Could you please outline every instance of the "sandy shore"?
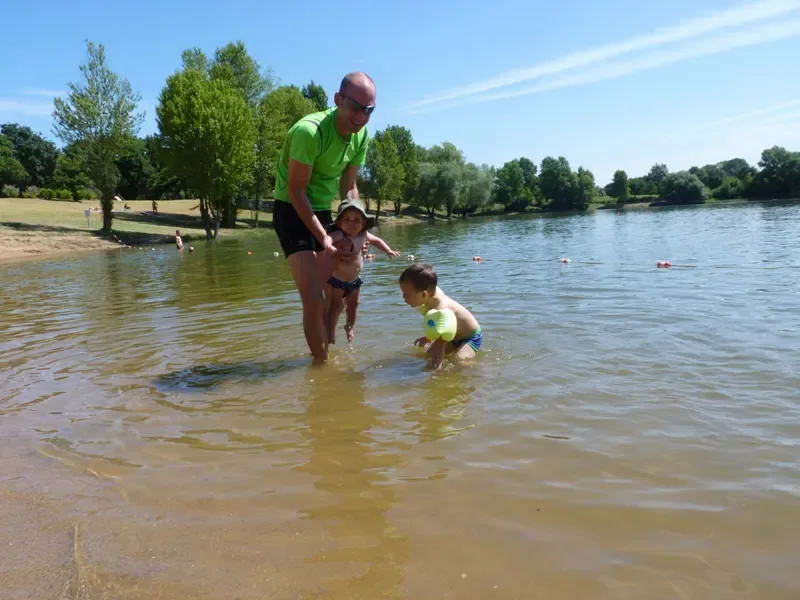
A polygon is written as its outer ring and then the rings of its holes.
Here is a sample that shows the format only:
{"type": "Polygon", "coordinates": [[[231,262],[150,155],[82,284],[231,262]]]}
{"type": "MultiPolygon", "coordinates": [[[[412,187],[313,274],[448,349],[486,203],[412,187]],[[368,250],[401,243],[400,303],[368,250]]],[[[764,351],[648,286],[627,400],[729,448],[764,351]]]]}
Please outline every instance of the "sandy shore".
{"type": "Polygon", "coordinates": [[[0,234],[0,263],[23,261],[24,260],[50,257],[80,251],[120,248],[120,243],[86,234],[32,231],[18,231],[11,229],[1,229],[0,234]]]}

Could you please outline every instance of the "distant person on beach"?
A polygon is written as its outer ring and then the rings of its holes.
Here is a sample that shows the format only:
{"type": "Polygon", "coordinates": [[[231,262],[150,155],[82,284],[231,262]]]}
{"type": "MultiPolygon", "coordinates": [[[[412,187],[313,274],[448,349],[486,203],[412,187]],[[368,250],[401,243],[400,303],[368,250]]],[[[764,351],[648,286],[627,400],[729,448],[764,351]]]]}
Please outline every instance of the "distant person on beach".
{"type": "MultiPolygon", "coordinates": [[[[346,322],[344,328],[348,343],[352,343],[354,336],[354,328],[360,296],[360,289],[363,283],[360,274],[364,259],[363,252],[357,252],[351,257],[340,253],[334,254],[334,270],[327,282],[331,287],[327,324],[328,344],[335,344],[335,330],[343,307],[342,299],[346,309],[346,322]]],[[[373,244],[390,257],[400,256],[400,252],[394,250],[382,239],[368,232],[374,224],[374,219],[368,217],[363,204],[358,200],[346,200],[340,204],[334,226],[329,229],[332,242],[337,249],[351,250],[362,248],[366,250],[365,242],[373,244]]]]}
{"type": "Polygon", "coordinates": [[[460,363],[473,359],[480,349],[482,342],[482,334],[480,325],[471,312],[457,302],[448,297],[438,286],[438,276],[429,264],[413,264],[405,269],[398,279],[405,303],[417,309],[423,316],[434,310],[438,314],[447,313],[454,315],[451,325],[453,337],[451,341],[446,341],[441,337],[433,341],[424,336],[416,339],[414,344],[426,349],[430,357],[430,364],[433,369],[438,369],[446,355],[451,355],[451,360],[460,363]]]}
{"type": "Polygon", "coordinates": [[[344,77],[334,98],[335,107],[303,117],[290,128],[277,159],[273,215],[273,225],[286,258],[302,302],[304,334],[309,348],[317,363],[328,359],[328,336],[326,322],[330,300],[330,285],[328,281],[333,272],[334,256],[351,260],[361,252],[361,248],[336,248],[326,229],[332,222],[332,203],[338,193],[342,201],[360,199],[356,181],[358,168],[365,163],[368,144],[367,124],[375,107],[376,91],[374,82],[366,73],[354,72],[344,77]]]}
{"type": "Polygon", "coordinates": [[[158,204],[156,200],[152,200],[152,211],[154,215],[157,215],[158,213],[158,204]]]}
{"type": "Polygon", "coordinates": [[[179,230],[176,230],[175,240],[176,246],[178,250],[183,250],[184,247],[179,230]]]}

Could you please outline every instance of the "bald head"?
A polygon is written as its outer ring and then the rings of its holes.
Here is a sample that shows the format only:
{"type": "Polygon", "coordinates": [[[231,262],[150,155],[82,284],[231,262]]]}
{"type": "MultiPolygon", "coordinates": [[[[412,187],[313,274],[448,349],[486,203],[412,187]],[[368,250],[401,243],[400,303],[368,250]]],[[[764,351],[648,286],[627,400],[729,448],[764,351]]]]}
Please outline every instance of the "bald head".
{"type": "Polygon", "coordinates": [[[350,72],[342,79],[339,90],[334,97],[335,104],[339,110],[337,116],[337,123],[340,133],[347,134],[357,132],[366,125],[375,107],[376,93],[374,81],[364,72],[350,72]]]}
{"type": "Polygon", "coordinates": [[[365,73],[361,72],[351,72],[344,76],[340,84],[339,93],[347,95],[352,91],[358,91],[371,92],[374,96],[375,90],[374,80],[365,73]]]}

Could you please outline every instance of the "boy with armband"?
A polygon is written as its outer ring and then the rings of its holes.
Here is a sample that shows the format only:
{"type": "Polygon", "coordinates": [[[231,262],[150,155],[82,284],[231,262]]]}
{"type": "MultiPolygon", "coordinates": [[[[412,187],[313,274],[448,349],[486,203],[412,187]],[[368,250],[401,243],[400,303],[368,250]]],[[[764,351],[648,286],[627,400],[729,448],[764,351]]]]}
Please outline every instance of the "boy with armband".
{"type": "Polygon", "coordinates": [[[458,363],[463,363],[475,357],[481,346],[482,336],[480,325],[472,314],[460,304],[447,296],[438,286],[438,277],[432,267],[426,264],[413,264],[404,270],[399,279],[399,283],[405,302],[419,311],[423,316],[423,330],[426,335],[415,340],[414,344],[426,348],[430,358],[430,364],[433,369],[439,369],[446,354],[451,356],[451,360],[458,363]]]}

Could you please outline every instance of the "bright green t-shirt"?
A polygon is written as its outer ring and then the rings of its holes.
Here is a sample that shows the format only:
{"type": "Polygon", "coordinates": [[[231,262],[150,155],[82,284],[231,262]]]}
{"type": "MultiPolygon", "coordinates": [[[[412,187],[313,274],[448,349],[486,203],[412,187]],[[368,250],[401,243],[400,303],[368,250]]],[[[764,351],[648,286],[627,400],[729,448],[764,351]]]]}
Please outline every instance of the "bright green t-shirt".
{"type": "Polygon", "coordinates": [[[282,148],[277,160],[276,179],[274,194],[276,200],[289,202],[288,187],[288,167],[290,158],[307,165],[313,165],[311,177],[306,190],[313,211],[330,210],[337,193],[340,178],[347,165],[361,165],[365,164],[368,141],[368,136],[366,127],[351,135],[349,141],[343,140],[335,126],[335,107],[327,110],[305,116],[291,127],[283,143],[282,148]]]}

